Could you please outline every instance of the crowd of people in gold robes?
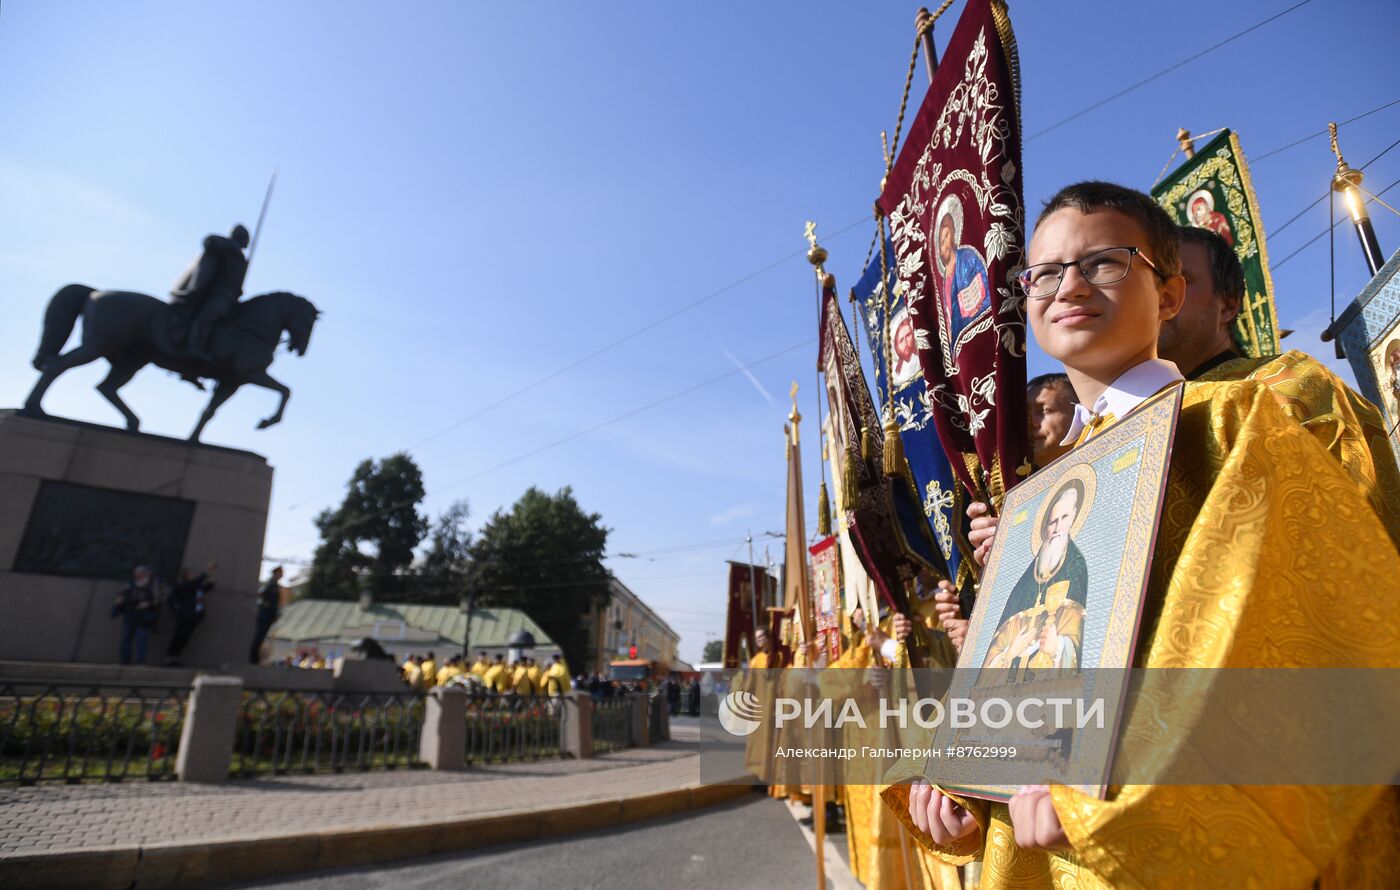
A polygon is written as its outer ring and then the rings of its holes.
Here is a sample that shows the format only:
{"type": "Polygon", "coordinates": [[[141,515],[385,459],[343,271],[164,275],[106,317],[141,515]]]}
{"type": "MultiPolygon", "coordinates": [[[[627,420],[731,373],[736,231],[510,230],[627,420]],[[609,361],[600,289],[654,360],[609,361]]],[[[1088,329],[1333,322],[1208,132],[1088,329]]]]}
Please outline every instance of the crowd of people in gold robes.
{"type": "Polygon", "coordinates": [[[405,684],[416,691],[463,682],[462,678],[470,678],[467,683],[488,692],[521,696],[560,696],[572,688],[567,666],[560,655],[556,653],[547,667],[541,667],[532,656],[523,656],[511,665],[501,653],[489,658],[486,652],[479,652],[476,660],[468,666],[461,655],[450,656],[439,665],[433,651],[424,655],[410,654],[400,666],[405,684]]]}

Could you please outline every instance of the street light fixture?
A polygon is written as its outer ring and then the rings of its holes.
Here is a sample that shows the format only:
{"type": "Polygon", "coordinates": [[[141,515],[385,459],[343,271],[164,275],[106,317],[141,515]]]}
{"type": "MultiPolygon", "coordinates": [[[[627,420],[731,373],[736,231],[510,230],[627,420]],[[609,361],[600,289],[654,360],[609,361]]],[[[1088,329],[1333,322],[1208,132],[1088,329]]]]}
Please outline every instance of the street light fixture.
{"type": "Polygon", "coordinates": [[[1332,190],[1341,193],[1358,235],[1369,271],[1374,277],[1385,261],[1363,198],[1361,185],[1364,178],[1361,171],[1350,167],[1343,158],[1338,144],[1336,123],[1330,123],[1331,147],[1337,158],[1337,169],[1332,181],[1332,190]]]}
{"type": "MultiPolygon", "coordinates": [[[[1331,184],[1332,190],[1341,194],[1359,238],[1367,267],[1374,278],[1385,261],[1365,204],[1362,172],[1349,166],[1342,156],[1338,142],[1336,123],[1329,123],[1332,150],[1337,158],[1337,167],[1331,184]]],[[[1354,301],[1332,323],[1320,336],[1324,342],[1334,340],[1346,329],[1361,311],[1361,303],[1354,301]]],[[[1341,341],[1336,341],[1336,356],[1344,359],[1345,354],[1341,341]]]]}

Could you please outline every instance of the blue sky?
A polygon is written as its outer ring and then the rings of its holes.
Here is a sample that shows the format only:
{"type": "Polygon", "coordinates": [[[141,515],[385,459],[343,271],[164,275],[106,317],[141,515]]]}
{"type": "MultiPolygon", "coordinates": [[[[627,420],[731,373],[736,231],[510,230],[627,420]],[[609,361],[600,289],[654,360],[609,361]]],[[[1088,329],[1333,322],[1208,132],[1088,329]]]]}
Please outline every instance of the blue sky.
{"type": "MultiPolygon", "coordinates": [[[[276,469],[266,553],[304,558],[317,541],[311,517],[335,501],[356,462],[409,447],[425,471],[430,514],[465,496],[476,524],[532,486],[569,486],[614,532],[612,569],[680,631],[686,659],[722,630],[726,558],[742,558],[744,533],[783,529],[784,469],[780,436],[792,379],[802,386],[809,508],[816,492],[815,297],[801,230],[814,219],[842,290],[854,282],[873,230],[868,213],[882,173],[879,130],[892,130],[912,39],[913,3],[524,4],[475,3],[94,3],[4,0],[0,20],[0,406],[20,405],[36,377],[29,366],[46,297],[68,281],[164,295],[207,233],[254,221],[271,169],[282,173],[247,285],[249,294],[285,289],[309,296],[324,312],[305,359],[281,355],[271,372],[295,390],[283,425],[260,433],[252,427],[275,406],[273,393],[247,389],[222,409],[205,440],[264,453],[276,469]],[[480,409],[729,284],[735,285],[503,406],[480,409]],[[725,373],[749,369],[502,467],[507,461],[725,373]]],[[[1175,129],[1235,128],[1251,158],[1400,97],[1400,16],[1383,0],[1317,0],[1025,146],[1026,203],[1033,208],[1061,184],[1092,176],[1147,188],[1172,152],[1175,129]]],[[[1290,2],[1138,4],[1013,2],[1022,65],[1024,130],[1028,135],[1289,6],[1290,2]]],[[[1323,135],[1253,165],[1271,256],[1279,260],[1327,226],[1325,203],[1274,236],[1274,229],[1324,192],[1334,163],[1323,135]]],[[[1315,335],[1326,325],[1330,271],[1325,237],[1275,271],[1281,325],[1298,330],[1286,345],[1331,358],[1315,335]]],[[[205,396],[149,368],[122,392],[150,432],[186,436],[205,396]]],[[[107,370],[100,362],[65,376],[48,394],[48,411],[105,423],[119,418],[92,388],[107,370]]],[[[1342,128],[1342,149],[1358,165],[1400,138],[1400,104],[1342,128]]],[[[1367,280],[1353,232],[1337,228],[1338,300],[1355,295],[1367,280]]],[[[1400,148],[1367,170],[1373,191],[1400,179],[1400,148]]],[[[1386,253],[1400,246],[1400,219],[1371,207],[1386,253]]],[[[961,1],[939,23],[939,45],[950,35],[961,1]]],[[[1053,367],[1033,351],[1031,373],[1053,367]]],[[[927,83],[920,68],[911,108],[927,83]]]]}

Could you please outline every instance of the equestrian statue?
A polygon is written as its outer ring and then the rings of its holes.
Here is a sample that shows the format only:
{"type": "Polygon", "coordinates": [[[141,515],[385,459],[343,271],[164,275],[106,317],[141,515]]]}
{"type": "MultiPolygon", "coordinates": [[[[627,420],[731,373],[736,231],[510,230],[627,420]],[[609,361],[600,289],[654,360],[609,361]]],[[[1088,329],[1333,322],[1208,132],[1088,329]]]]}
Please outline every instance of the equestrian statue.
{"type": "Polygon", "coordinates": [[[210,235],[204,240],[203,250],[175,285],[169,303],[145,294],[126,291],[101,291],[82,284],[68,284],[53,295],[45,313],[41,340],[32,365],[42,374],[24,404],[24,413],[42,416],[42,398],[55,379],[68,370],[105,357],[111,370],[96,388],[126,418],[128,430],[138,431],[140,422],[117,392],[149,363],[174,372],[203,391],[202,378],[215,381],[214,391],[189,440],[195,443],[220,406],[246,383],[277,391],[281,397],[276,412],[258,423],[261,430],[281,421],[291,390],[267,373],[284,332],[288,336],[288,350],[304,356],[318,312],[309,300],[291,293],[273,292],[241,300],[247,267],[248,230],[238,224],[228,236],[210,235]],[[80,345],[67,352],[62,352],[79,317],[83,320],[80,345]]]}

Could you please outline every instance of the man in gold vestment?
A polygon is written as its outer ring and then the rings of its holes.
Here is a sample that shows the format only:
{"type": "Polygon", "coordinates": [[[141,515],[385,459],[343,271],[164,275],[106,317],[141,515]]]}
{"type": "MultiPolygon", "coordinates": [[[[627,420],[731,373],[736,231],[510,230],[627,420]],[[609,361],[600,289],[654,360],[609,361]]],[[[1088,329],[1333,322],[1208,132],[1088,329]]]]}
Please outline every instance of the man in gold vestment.
{"type": "Polygon", "coordinates": [[[549,696],[561,696],[570,690],[570,683],[568,671],[560,653],[555,653],[552,662],[543,675],[544,687],[545,694],[549,696]]]}
{"type": "MultiPolygon", "coordinates": [[[[1354,480],[1320,449],[1311,431],[1285,414],[1274,391],[1259,380],[1186,383],[1134,666],[1151,668],[1400,667],[1400,559],[1380,518],[1354,480]]],[[[1380,888],[1400,886],[1400,798],[1391,786],[1123,785],[1102,801],[1062,786],[1024,788],[1004,805],[947,794],[921,779],[895,773],[883,796],[919,843],[951,864],[981,859],[984,888],[1380,888]]],[[[1179,311],[1185,292],[1173,223],[1149,197],[1107,183],[1081,183],[1052,197],[1038,222],[1023,277],[1030,323],[1043,350],[1064,362],[1084,407],[1119,402],[1118,418],[1151,394],[1125,386],[1124,378],[1154,379],[1164,387],[1182,376],[1173,364],[1156,359],[1158,325],[1179,311]]],[[[1149,717],[1130,710],[1123,734],[1140,730],[1149,717]]],[[[1080,443],[1096,432],[1079,417],[1071,432],[1080,443]]]]}
{"type": "MultiPolygon", "coordinates": [[[[763,628],[758,628],[754,636],[756,652],[749,659],[748,670],[737,678],[738,688],[753,693],[765,711],[772,709],[777,687],[777,669],[782,667],[781,653],[776,650],[771,638],[763,628]]],[[[746,738],[745,769],[764,783],[773,783],[773,755],[775,738],[771,721],[765,720],[756,731],[746,738]]]]}
{"type": "Polygon", "coordinates": [[[514,671],[505,663],[502,655],[496,654],[494,663],[487,670],[483,676],[483,681],[487,690],[503,694],[512,692],[514,671]]]}
{"type": "Polygon", "coordinates": [[[523,659],[514,666],[512,678],[512,690],[516,695],[528,697],[536,695],[537,687],[530,673],[530,665],[523,659]]]}
{"type": "Polygon", "coordinates": [[[485,652],[479,652],[477,659],[470,667],[470,673],[480,678],[484,678],[492,663],[488,660],[485,652]]]}
{"type": "Polygon", "coordinates": [[[1186,298],[1180,314],[1163,324],[1159,340],[1159,356],[1175,363],[1188,380],[1219,381],[1252,379],[1267,384],[1287,416],[1302,426],[1338,463],[1376,510],[1394,543],[1400,548],[1400,474],[1378,409],[1315,359],[1298,350],[1261,358],[1244,358],[1235,351],[1230,329],[1245,293],[1243,272],[1236,254],[1217,234],[1200,228],[1180,226],[1182,270],[1186,280],[1186,298]]]}
{"type": "MultiPolygon", "coordinates": [[[[869,890],[920,890],[927,887],[937,890],[955,890],[959,885],[926,881],[912,844],[902,839],[903,830],[896,816],[879,800],[879,782],[888,764],[879,757],[861,756],[842,762],[839,796],[846,810],[846,833],[851,872],[869,890]]],[[[864,747],[876,749],[898,747],[897,731],[892,727],[882,730],[879,719],[880,700],[889,686],[888,675],[881,669],[878,652],[889,639],[883,628],[877,626],[865,635],[863,612],[857,608],[851,615],[852,636],[846,649],[822,676],[822,695],[844,705],[847,700],[855,701],[866,725],[844,724],[832,744],[859,751],[864,747]]],[[[955,879],[955,869],[946,869],[955,879]]]]}

